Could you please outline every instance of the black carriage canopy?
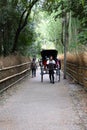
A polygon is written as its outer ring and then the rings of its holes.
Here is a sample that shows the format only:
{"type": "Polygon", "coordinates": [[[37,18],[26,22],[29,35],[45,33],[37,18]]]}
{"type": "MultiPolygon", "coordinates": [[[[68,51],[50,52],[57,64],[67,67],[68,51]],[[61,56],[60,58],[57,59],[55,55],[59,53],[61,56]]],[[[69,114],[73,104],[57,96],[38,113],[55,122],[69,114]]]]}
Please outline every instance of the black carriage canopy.
{"type": "Polygon", "coordinates": [[[49,58],[51,56],[53,56],[53,59],[56,59],[57,57],[58,51],[54,49],[50,49],[52,50],[43,50],[41,51],[41,55],[43,60],[49,58]]]}

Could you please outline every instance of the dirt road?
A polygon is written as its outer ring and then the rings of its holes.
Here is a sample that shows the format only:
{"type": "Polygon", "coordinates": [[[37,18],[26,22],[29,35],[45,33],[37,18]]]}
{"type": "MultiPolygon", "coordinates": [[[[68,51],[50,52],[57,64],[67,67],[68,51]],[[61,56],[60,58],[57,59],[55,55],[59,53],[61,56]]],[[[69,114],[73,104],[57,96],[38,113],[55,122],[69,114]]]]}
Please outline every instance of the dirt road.
{"type": "Polygon", "coordinates": [[[0,130],[87,130],[87,103],[86,98],[87,100],[87,93],[81,86],[68,83],[68,81],[63,79],[61,75],[61,80],[59,83],[57,82],[54,84],[49,83],[49,79],[47,74],[44,77],[44,81],[42,84],[40,81],[40,73],[38,70],[37,74],[37,77],[33,78],[28,77],[18,84],[7,90],[7,91],[0,95],[0,130]]]}

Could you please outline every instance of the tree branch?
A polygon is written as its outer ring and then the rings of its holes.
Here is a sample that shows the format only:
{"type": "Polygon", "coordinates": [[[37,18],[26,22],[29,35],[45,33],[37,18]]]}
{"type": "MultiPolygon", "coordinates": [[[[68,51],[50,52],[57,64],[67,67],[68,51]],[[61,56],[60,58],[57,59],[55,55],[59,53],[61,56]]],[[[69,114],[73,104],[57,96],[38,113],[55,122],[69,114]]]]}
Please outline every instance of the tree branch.
{"type": "Polygon", "coordinates": [[[13,54],[17,49],[17,44],[20,33],[22,30],[27,24],[28,18],[31,12],[31,10],[36,3],[37,2],[40,0],[35,0],[31,1],[31,0],[29,2],[29,4],[23,12],[20,18],[20,19],[17,30],[15,35],[13,47],[12,52],[13,54]],[[25,16],[25,20],[24,18],[25,16]]]}

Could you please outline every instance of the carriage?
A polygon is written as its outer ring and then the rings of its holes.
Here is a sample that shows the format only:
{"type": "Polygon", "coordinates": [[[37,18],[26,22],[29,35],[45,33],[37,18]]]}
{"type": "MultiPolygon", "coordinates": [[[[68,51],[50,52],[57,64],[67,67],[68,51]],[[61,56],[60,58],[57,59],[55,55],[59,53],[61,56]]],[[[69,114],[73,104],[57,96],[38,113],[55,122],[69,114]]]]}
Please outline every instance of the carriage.
{"type": "Polygon", "coordinates": [[[52,50],[42,50],[41,53],[41,59],[39,63],[41,72],[41,82],[43,82],[43,78],[44,74],[49,74],[49,67],[48,69],[46,62],[47,64],[47,60],[51,57],[49,56],[52,56],[56,63],[55,67],[54,68],[54,73],[55,79],[56,81],[60,81],[60,72],[61,64],[59,60],[59,66],[57,63],[57,59],[58,51],[54,49],[50,49],[52,50]]]}

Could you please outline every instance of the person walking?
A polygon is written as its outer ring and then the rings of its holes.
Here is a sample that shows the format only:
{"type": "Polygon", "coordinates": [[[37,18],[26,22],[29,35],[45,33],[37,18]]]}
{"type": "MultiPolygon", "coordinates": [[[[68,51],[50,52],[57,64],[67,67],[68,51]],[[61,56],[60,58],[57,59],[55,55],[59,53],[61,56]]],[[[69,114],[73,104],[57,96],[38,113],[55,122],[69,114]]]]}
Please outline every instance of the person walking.
{"type": "Polygon", "coordinates": [[[58,77],[58,81],[60,81],[60,76],[61,64],[61,60],[57,58],[55,59],[56,65],[56,74],[59,78],[58,77]]]}
{"type": "Polygon", "coordinates": [[[56,63],[54,59],[53,61],[53,56],[50,56],[49,60],[47,62],[47,66],[49,70],[49,73],[50,83],[53,83],[54,85],[54,70],[56,63]]]}
{"type": "Polygon", "coordinates": [[[56,57],[55,63],[56,61],[56,66],[60,71],[61,69],[61,60],[57,58],[56,57]]]}
{"type": "Polygon", "coordinates": [[[33,77],[31,78],[36,77],[36,69],[37,67],[35,58],[34,57],[31,63],[32,76],[33,77]]]}

